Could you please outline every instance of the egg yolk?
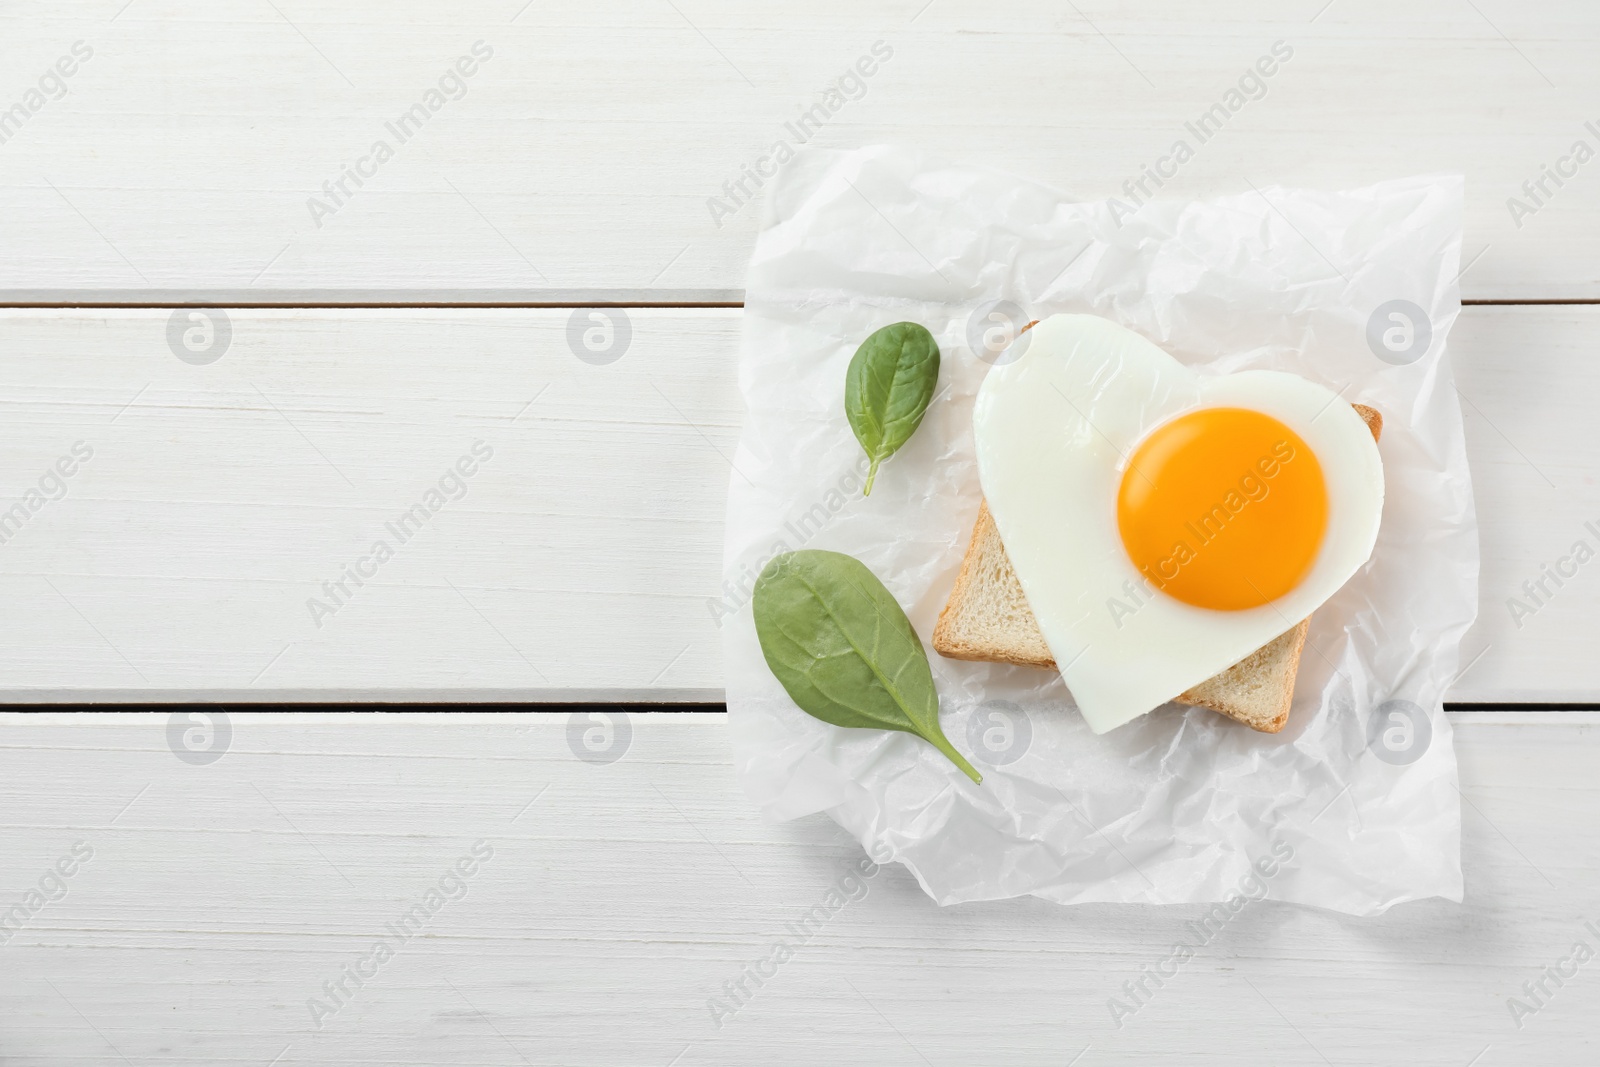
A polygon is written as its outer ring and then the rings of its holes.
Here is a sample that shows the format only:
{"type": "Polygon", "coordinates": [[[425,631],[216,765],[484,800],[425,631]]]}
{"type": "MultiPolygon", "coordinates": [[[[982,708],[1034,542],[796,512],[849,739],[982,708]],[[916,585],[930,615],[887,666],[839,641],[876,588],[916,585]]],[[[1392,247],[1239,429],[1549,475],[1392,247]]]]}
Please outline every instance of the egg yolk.
{"type": "Polygon", "coordinates": [[[1193,411],[1159,426],[1134,449],[1122,478],[1116,507],[1120,536],[1131,560],[1153,587],[1185,603],[1214,610],[1238,610],[1262,606],[1292,590],[1311,568],[1325,535],[1329,502],[1321,466],[1307,444],[1287,426],[1266,414],[1242,408],[1211,408],[1193,411]]]}

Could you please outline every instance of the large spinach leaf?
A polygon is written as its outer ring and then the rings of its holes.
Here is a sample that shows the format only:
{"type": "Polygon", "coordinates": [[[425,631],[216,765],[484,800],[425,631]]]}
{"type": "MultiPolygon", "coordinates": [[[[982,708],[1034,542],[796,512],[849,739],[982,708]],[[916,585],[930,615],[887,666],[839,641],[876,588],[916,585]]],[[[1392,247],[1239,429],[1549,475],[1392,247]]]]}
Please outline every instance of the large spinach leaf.
{"type": "Polygon", "coordinates": [[[754,588],[753,615],[762,651],[771,670],[800,709],[823,721],[840,727],[885,729],[913,733],[931,743],[976,783],[982,777],[944,736],[938,718],[938,699],[926,653],[908,618],[888,590],[865,565],[847,555],[823,550],[802,550],[776,557],[766,565],[754,588]]]}

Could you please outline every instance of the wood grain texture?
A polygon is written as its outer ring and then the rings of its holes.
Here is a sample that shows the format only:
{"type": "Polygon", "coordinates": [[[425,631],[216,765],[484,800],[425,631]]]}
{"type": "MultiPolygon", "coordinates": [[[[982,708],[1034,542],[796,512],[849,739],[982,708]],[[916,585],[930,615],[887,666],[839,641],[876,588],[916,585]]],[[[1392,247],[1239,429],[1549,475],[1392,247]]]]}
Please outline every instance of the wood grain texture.
{"type": "Polygon", "coordinates": [[[9,907],[79,840],[94,854],[0,951],[0,1045],[8,1067],[161,1063],[256,1064],[1055,1064],[1278,1063],[1593,1064],[1600,979],[1589,964],[1518,1030],[1505,1002],[1584,937],[1600,862],[1600,799],[1592,770],[1592,722],[1492,726],[1454,715],[1462,772],[1466,903],[1410,903],[1369,921],[1268,902],[1247,907],[1119,1030],[1107,1004],[1125,982],[1165,957],[1204,908],[1094,905],[1068,909],[1030,900],[936,908],[900,866],[887,865],[720,1028],[707,1007],[862,855],[826,817],[766,825],[735,787],[721,715],[635,715],[623,758],[603,767],[573,758],[565,716],[234,716],[231,749],[209,767],[181,763],[167,748],[161,716],[0,716],[0,851],[6,858],[0,902],[9,907]],[[481,839],[494,853],[412,938],[318,1028],[307,1005],[481,839]]]}
{"type": "Polygon", "coordinates": [[[1600,298],[1600,207],[1593,164],[1562,163],[1579,139],[1596,150],[1597,24],[1587,0],[1535,5],[1226,0],[1197,11],[1179,0],[1133,5],[901,0],[868,3],[788,0],[756,9],[731,1],[447,4],[358,0],[343,4],[112,0],[70,7],[26,0],[0,14],[0,108],[22,100],[79,40],[95,53],[0,146],[8,210],[0,216],[0,293],[8,299],[177,299],[203,291],[297,302],[346,294],[547,299],[620,291],[630,299],[726,299],[740,289],[756,222],[751,205],[721,217],[709,205],[781,141],[841,147],[892,141],[1034,177],[1090,198],[1118,195],[1183,138],[1195,151],[1160,193],[1181,198],[1287,184],[1339,189],[1419,172],[1464,171],[1468,190],[1463,290],[1468,298],[1600,298]],[[404,144],[387,129],[481,39],[494,53],[404,144]],[[1292,55],[1205,143],[1186,130],[1281,40],[1292,55]],[[880,41],[894,53],[816,131],[790,132],[790,125],[880,41]],[[381,141],[395,151],[325,217],[307,205],[381,141]]]}
{"type": "MultiPolygon", "coordinates": [[[[0,312],[1,513],[81,439],[95,450],[66,486],[0,548],[0,593],[29,610],[0,615],[0,687],[7,699],[469,699],[720,700],[720,639],[710,601],[719,594],[724,502],[741,414],[735,373],[738,310],[633,310],[631,347],[611,365],[582,363],[567,345],[568,310],[234,310],[232,348],[207,367],[180,362],[166,344],[169,311],[0,312]],[[401,545],[388,528],[481,440],[495,452],[420,533],[401,545]],[[381,537],[396,553],[333,613],[313,616],[311,598],[334,605],[321,583],[336,580],[381,537]]],[[[1530,616],[1514,619],[1506,601],[1558,559],[1600,514],[1592,424],[1600,383],[1591,354],[1600,334],[1600,307],[1468,307],[1453,335],[1483,538],[1482,608],[1451,700],[1599,700],[1600,564],[1585,565],[1530,616]]]]}

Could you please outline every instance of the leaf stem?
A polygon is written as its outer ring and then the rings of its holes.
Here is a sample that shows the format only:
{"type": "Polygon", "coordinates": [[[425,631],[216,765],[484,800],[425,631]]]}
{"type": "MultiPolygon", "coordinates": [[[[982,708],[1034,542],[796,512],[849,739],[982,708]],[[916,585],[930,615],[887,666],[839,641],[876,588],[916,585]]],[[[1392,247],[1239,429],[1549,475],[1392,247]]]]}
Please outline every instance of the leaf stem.
{"type": "Polygon", "coordinates": [[[868,475],[865,484],[863,492],[864,497],[869,495],[875,479],[875,476],[881,461],[881,457],[874,456],[871,461],[868,475]]]}
{"type": "Polygon", "coordinates": [[[918,734],[932,744],[944,754],[975,783],[982,784],[982,776],[954,747],[948,739],[942,735],[931,737],[918,734]]]}

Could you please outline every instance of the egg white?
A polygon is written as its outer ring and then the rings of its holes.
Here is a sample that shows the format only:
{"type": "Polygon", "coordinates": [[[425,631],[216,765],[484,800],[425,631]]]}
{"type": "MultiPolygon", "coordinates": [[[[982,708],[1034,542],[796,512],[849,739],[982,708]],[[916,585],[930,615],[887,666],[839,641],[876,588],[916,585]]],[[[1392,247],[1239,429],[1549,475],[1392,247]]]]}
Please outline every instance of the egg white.
{"type": "Polygon", "coordinates": [[[1230,666],[1300,622],[1344,585],[1371,555],[1381,518],[1384,487],[1379,450],[1361,417],[1331,390],[1295,375],[1265,370],[1210,377],[1193,372],[1143,337],[1106,319],[1087,315],[1056,315],[1031,328],[1019,359],[990,369],[976,399],[974,427],[980,482],[1002,539],[1046,643],[1091,730],[1100,734],[1154,709],[1230,666]],[[1150,431],[1181,414],[1202,407],[1243,407],[1275,417],[1301,437],[1321,463],[1329,500],[1326,532],[1316,560],[1297,587],[1265,606],[1219,612],[1186,604],[1149,587],[1127,554],[1117,529],[1116,500],[1127,456],[1150,431]]]}

